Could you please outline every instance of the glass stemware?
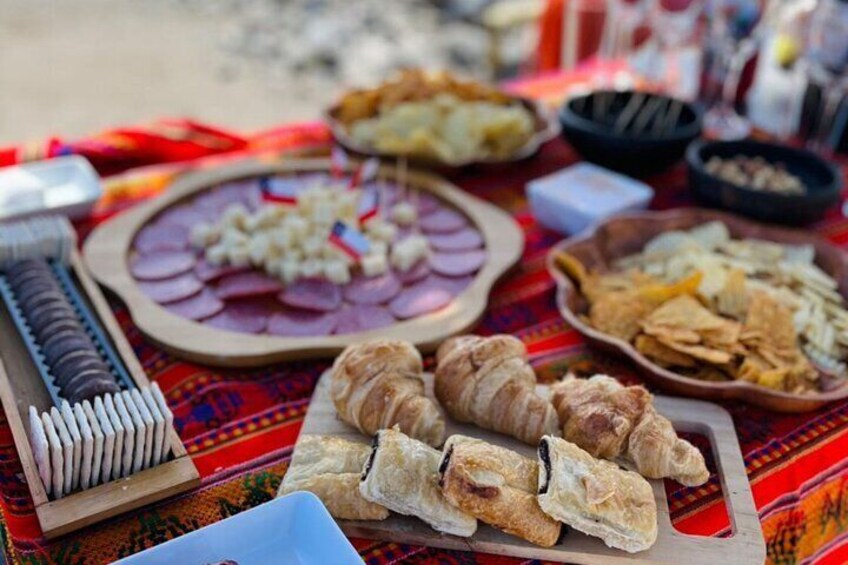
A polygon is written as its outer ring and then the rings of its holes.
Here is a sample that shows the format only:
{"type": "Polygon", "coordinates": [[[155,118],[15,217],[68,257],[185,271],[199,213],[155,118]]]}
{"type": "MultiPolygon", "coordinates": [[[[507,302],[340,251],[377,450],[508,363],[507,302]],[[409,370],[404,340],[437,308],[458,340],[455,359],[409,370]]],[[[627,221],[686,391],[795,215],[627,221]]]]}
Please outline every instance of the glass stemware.
{"type": "Polygon", "coordinates": [[[841,103],[848,93],[848,2],[840,0],[821,0],[812,14],[805,52],[805,63],[809,81],[821,88],[822,97],[821,110],[812,130],[808,145],[811,149],[825,153],[834,150],[839,140],[831,139],[841,133],[833,127],[841,103]]]}
{"type": "Polygon", "coordinates": [[[652,0],[650,19],[652,31],[660,46],[665,62],[661,81],[665,91],[671,95],[676,95],[681,89],[680,48],[694,37],[698,21],[704,7],[704,0],[652,0]]]}

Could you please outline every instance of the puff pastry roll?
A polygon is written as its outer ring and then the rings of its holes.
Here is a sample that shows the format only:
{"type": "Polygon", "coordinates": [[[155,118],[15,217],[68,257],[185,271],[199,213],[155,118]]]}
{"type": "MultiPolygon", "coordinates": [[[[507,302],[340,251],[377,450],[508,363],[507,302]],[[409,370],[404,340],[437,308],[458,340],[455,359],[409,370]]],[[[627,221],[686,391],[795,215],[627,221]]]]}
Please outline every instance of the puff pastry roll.
{"type": "Polygon", "coordinates": [[[448,339],[437,350],[437,366],[435,372],[435,395],[447,412],[458,422],[472,422],[481,427],[510,435],[524,442],[535,446],[544,434],[555,435],[558,430],[557,415],[549,400],[536,394],[536,375],[527,361],[526,348],[520,340],[508,335],[495,335],[490,337],[464,336],[448,339]]]}
{"type": "Polygon", "coordinates": [[[706,482],[709,477],[704,458],[698,449],[688,442],[678,437],[669,420],[657,413],[653,406],[653,396],[642,386],[624,386],[614,379],[604,375],[596,375],[588,379],[580,379],[568,374],[564,380],[552,386],[552,400],[562,424],[563,437],[589,452],[593,456],[614,460],[650,479],[671,478],[687,486],[697,486],[706,482]]]}
{"type": "Polygon", "coordinates": [[[637,473],[623,470],[609,461],[594,459],[590,454],[564,439],[547,436],[541,440],[538,451],[539,465],[539,492],[538,499],[541,509],[550,516],[584,533],[601,538],[609,547],[621,549],[632,553],[649,549],[657,539],[657,508],[652,489],[649,483],[637,473]]]}
{"type": "Polygon", "coordinates": [[[440,452],[424,443],[409,437],[394,428],[380,431],[376,434],[370,456],[359,485],[359,491],[365,499],[384,506],[394,512],[419,518],[438,531],[462,537],[469,537],[475,533],[477,526],[476,519],[448,502],[442,494],[438,481],[438,469],[441,456],[440,452]]]}
{"type": "Polygon", "coordinates": [[[537,502],[538,466],[537,461],[524,457],[513,451],[465,436],[453,435],[446,441],[439,469],[442,492],[449,502],[487,524],[538,545],[548,547],[555,545],[561,533],[561,524],[543,512],[537,502]]]}
{"type": "Polygon", "coordinates": [[[444,419],[433,401],[425,396],[424,385],[421,375],[423,368],[421,355],[412,344],[399,340],[377,340],[372,342],[350,345],[337,357],[331,370],[331,396],[340,418],[370,437],[379,430],[398,425],[405,434],[434,446],[439,446],[444,442],[445,424],[444,419]]]}
{"type": "Polygon", "coordinates": [[[278,497],[296,491],[309,491],[319,497],[333,517],[340,519],[359,520],[381,520],[387,518],[389,514],[388,510],[378,504],[365,500],[360,494],[358,488],[361,473],[370,452],[370,446],[328,436],[306,435],[299,439],[289,468],[278,490],[278,497]]]}

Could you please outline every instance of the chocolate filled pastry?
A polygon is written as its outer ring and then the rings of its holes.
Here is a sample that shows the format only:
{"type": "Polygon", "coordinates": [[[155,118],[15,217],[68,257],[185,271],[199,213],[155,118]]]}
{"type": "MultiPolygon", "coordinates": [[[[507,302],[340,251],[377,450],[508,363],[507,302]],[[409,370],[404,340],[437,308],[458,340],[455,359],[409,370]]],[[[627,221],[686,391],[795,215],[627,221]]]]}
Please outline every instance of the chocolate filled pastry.
{"type": "Polygon", "coordinates": [[[439,469],[441,491],[450,503],[489,525],[538,545],[548,547],[555,545],[561,533],[561,524],[542,511],[537,500],[538,462],[522,456],[510,450],[458,434],[449,437],[445,445],[439,469]]]}
{"type": "Polygon", "coordinates": [[[309,491],[319,497],[334,518],[354,520],[382,520],[388,517],[389,511],[381,505],[365,500],[359,492],[358,485],[363,468],[371,451],[368,445],[351,442],[335,437],[312,435],[306,435],[299,438],[291,463],[276,495],[280,496],[297,491],[309,491]]]}
{"type": "Polygon", "coordinates": [[[380,431],[376,434],[369,459],[365,467],[359,487],[360,492],[364,498],[400,514],[417,517],[438,531],[462,537],[469,537],[475,533],[477,526],[476,519],[453,505],[444,497],[438,483],[438,470],[441,456],[440,452],[424,443],[409,437],[395,428],[380,431]]]}
{"type": "Polygon", "coordinates": [[[435,372],[435,395],[451,417],[460,422],[472,422],[481,427],[509,435],[535,446],[543,435],[558,435],[558,422],[556,413],[549,400],[536,394],[536,376],[528,362],[526,348],[520,340],[508,335],[496,335],[490,337],[464,336],[452,338],[444,342],[437,351],[437,366],[435,372]]]}
{"type": "Polygon", "coordinates": [[[651,486],[643,477],[634,472],[623,470],[609,461],[595,459],[591,455],[574,444],[561,438],[546,436],[541,440],[538,450],[539,476],[538,484],[539,488],[538,502],[543,511],[552,517],[582,532],[602,539],[607,546],[633,553],[645,550],[653,545],[657,536],[657,506],[651,486]]]}
{"type": "Polygon", "coordinates": [[[421,355],[412,344],[399,340],[377,340],[372,342],[350,345],[337,357],[331,370],[331,397],[341,419],[370,437],[381,429],[390,428],[397,425],[403,433],[433,446],[439,446],[444,442],[445,423],[435,403],[425,396],[424,382],[421,377],[423,367],[421,355]]]}
{"type": "Polygon", "coordinates": [[[678,437],[669,420],[655,412],[652,395],[642,386],[624,386],[614,379],[604,375],[596,375],[588,379],[580,379],[568,374],[565,379],[551,387],[552,400],[563,426],[563,437],[589,452],[592,456],[614,460],[650,479],[671,478],[687,486],[697,486],[706,482],[709,477],[704,458],[698,449],[688,442],[678,437]]]}

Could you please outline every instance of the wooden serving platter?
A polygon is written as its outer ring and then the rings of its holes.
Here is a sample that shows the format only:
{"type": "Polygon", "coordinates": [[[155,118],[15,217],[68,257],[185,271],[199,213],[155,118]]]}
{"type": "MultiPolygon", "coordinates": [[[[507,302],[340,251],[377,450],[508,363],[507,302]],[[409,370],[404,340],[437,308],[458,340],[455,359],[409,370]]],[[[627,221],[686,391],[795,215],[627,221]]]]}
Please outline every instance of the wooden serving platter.
{"type": "Polygon", "coordinates": [[[602,349],[624,355],[632,360],[645,378],[655,384],[675,394],[713,400],[733,399],[781,412],[794,413],[814,410],[829,402],[848,398],[848,382],[844,382],[828,390],[812,394],[795,394],[768,388],[740,380],[721,382],[705,381],[679,374],[659,366],[638,352],[632,344],[599,331],[585,323],[581,315],[588,311],[588,303],[573,283],[556,265],[554,259],[557,253],[566,252],[576,257],[590,270],[609,271],[611,265],[616,259],[641,251],[648,241],[661,233],[674,230],[685,230],[710,221],[720,221],[726,224],[733,238],[754,238],[795,245],[812,244],[816,251],[816,264],[836,280],[841,294],[848,298],[848,255],[832,244],[809,232],[775,227],[745,219],[727,213],[695,208],[656,212],[644,212],[620,215],[605,221],[589,232],[560,242],[550,250],[547,259],[548,270],[557,283],[556,299],[558,308],[563,318],[592,344],[602,349]]]}
{"type": "MultiPolygon", "coordinates": [[[[237,333],[220,330],[174,315],[141,293],[127,266],[133,240],[139,230],[160,212],[218,184],[243,179],[281,173],[329,171],[330,162],[324,158],[271,163],[249,160],[187,175],[179,179],[159,198],[127,211],[99,228],[88,238],[84,247],[84,257],[95,279],[118,296],[126,304],[135,323],[147,337],[172,353],[196,362],[220,366],[257,366],[285,360],[335,355],[351,342],[390,337],[408,340],[425,351],[432,350],[447,337],[463,332],[475,325],[484,313],[492,287],[519,259],[523,249],[523,233],[512,218],[494,206],[472,196],[434,175],[413,171],[408,174],[408,185],[432,194],[466,215],[483,236],[488,259],[468,287],[447,306],[439,311],[378,329],[358,333],[320,337],[283,337],[237,333]]],[[[381,175],[388,179],[395,179],[395,168],[381,167],[381,175]]]]}
{"type": "MultiPolygon", "coordinates": [[[[53,538],[196,487],[200,484],[199,474],[176,432],[172,429],[170,434],[171,460],[144,471],[54,500],[49,500],[39,475],[29,438],[29,406],[35,406],[40,413],[50,410],[54,404],[7,309],[0,304],[0,399],[15,442],[40,526],[46,539],[53,538]]],[[[88,274],[78,253],[74,249],[70,259],[70,271],[90,310],[98,319],[131,378],[139,388],[149,385],[147,377],[100,290],[88,274]]]]}
{"type": "MultiPolygon", "coordinates": [[[[663,481],[651,481],[657,502],[659,526],[657,543],[647,551],[633,554],[609,548],[600,540],[570,529],[555,547],[548,548],[539,547],[480,523],[474,537],[462,538],[438,533],[416,518],[393,514],[385,521],[338,521],[340,527],[348,536],[533,559],[550,560],[589,565],[671,564],[704,565],[746,565],[763,562],[765,558],[765,544],[733,423],[728,413],[718,406],[710,403],[665,397],[655,397],[656,408],[672,421],[677,430],[702,434],[709,438],[716,461],[724,499],[734,532],[729,539],[686,535],[674,529],[671,523],[663,481]]],[[[300,434],[330,435],[367,444],[370,440],[338,418],[329,394],[330,377],[327,371],[319,380],[300,434]]],[[[447,418],[447,435],[462,434],[479,438],[535,458],[535,449],[512,438],[471,425],[458,424],[447,418]]],[[[428,397],[433,397],[433,375],[424,374],[428,397]]],[[[539,392],[547,395],[547,386],[539,385],[539,392]]]]}

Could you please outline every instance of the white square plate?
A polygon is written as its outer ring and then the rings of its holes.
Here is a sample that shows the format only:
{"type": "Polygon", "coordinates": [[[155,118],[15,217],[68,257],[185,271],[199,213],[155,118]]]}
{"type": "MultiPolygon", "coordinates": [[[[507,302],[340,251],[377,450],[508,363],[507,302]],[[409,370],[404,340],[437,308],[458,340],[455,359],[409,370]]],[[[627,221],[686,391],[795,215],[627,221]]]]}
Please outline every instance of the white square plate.
{"type": "Polygon", "coordinates": [[[351,564],[362,565],[361,559],[318,498],[310,492],[295,492],[151,548],[119,561],[116,565],[170,565],[176,563],[187,565],[203,565],[228,560],[244,565],[276,564],[281,563],[302,565],[351,564]]]}

